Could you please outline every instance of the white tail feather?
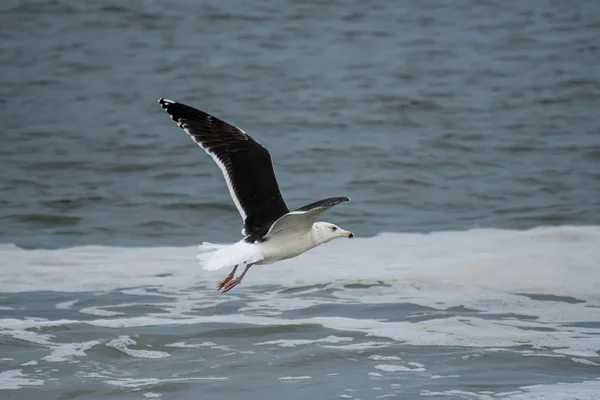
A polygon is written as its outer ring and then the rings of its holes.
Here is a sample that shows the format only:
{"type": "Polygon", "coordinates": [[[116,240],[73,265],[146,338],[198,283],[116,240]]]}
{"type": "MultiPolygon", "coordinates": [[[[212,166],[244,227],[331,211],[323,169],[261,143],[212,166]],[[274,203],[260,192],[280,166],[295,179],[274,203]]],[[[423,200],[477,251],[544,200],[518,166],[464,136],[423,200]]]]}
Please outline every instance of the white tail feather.
{"type": "Polygon", "coordinates": [[[222,268],[231,267],[241,264],[252,264],[262,260],[264,256],[257,246],[242,241],[229,245],[221,245],[204,242],[198,248],[202,251],[197,257],[202,268],[209,271],[214,271],[222,268]]]}

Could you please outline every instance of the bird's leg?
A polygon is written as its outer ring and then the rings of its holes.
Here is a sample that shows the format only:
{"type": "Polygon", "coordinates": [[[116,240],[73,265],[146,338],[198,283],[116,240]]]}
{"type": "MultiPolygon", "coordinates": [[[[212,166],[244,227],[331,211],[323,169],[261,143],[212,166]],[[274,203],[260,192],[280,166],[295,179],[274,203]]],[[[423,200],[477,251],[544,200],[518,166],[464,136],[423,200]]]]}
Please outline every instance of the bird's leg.
{"type": "Polygon", "coordinates": [[[234,279],[229,280],[225,285],[223,288],[222,294],[227,292],[239,284],[249,269],[253,264],[248,264],[240,276],[234,279]]]}
{"type": "Polygon", "coordinates": [[[225,285],[226,284],[233,279],[235,273],[238,267],[238,265],[235,265],[233,269],[227,277],[218,284],[217,289],[217,290],[221,290],[225,285]]]}

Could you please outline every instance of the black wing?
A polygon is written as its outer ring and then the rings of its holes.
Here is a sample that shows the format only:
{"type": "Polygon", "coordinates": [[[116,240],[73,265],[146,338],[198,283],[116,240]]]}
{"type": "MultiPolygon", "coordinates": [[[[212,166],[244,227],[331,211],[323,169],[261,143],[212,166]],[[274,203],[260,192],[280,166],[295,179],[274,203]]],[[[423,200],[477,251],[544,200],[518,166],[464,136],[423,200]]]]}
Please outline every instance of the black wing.
{"type": "Polygon", "coordinates": [[[242,130],[198,109],[166,99],[162,98],[158,100],[162,107],[193,140],[213,158],[222,171],[232,198],[244,222],[244,233],[249,236],[261,235],[275,220],[290,211],[282,197],[275,175],[270,155],[267,149],[253,139],[242,130]]]}

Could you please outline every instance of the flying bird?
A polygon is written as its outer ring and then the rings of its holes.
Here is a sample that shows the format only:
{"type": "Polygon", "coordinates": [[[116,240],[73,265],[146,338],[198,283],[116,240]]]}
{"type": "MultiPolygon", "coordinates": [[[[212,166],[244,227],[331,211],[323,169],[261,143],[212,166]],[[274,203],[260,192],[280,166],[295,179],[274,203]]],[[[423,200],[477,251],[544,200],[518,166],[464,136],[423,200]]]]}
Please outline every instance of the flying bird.
{"type": "Polygon", "coordinates": [[[217,286],[217,290],[227,292],[240,283],[252,265],[271,264],[281,260],[295,257],[311,249],[336,238],[354,238],[353,233],[328,222],[316,222],[317,218],[328,209],[343,202],[349,201],[348,197],[331,197],[308,204],[293,211],[289,210],[281,194],[275,175],[269,151],[241,129],[198,109],[161,97],[158,102],[177,124],[203,149],[211,156],[221,170],[234,203],[241,216],[243,223],[243,239],[231,245],[216,245],[204,243],[213,251],[197,256],[204,269],[212,271],[232,266],[231,272],[217,286]],[[234,277],[239,266],[245,266],[240,276],[234,277]]]}

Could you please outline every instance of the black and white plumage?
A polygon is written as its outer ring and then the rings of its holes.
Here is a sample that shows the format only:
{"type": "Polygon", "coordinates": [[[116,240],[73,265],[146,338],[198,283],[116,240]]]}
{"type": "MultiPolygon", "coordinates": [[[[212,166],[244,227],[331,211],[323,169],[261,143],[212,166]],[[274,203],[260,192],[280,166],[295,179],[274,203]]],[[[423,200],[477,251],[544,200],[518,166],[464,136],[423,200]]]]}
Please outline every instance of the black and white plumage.
{"type": "Polygon", "coordinates": [[[244,239],[230,246],[222,246],[212,245],[215,251],[207,254],[201,254],[199,258],[205,269],[214,270],[226,267],[236,267],[219,288],[228,291],[240,281],[251,264],[268,264],[284,259],[294,257],[310,249],[337,237],[353,237],[352,233],[341,229],[333,224],[315,221],[322,213],[331,207],[350,200],[346,197],[333,197],[317,201],[290,212],[282,196],[276,179],[270,154],[267,149],[239,128],[202,111],[183,104],[162,98],[158,100],[162,107],[181,128],[202,148],[211,156],[222,171],[231,196],[242,218],[244,239]],[[233,274],[239,264],[246,264],[246,269],[239,279],[233,279],[233,274]]]}

